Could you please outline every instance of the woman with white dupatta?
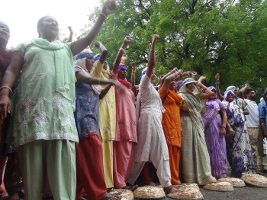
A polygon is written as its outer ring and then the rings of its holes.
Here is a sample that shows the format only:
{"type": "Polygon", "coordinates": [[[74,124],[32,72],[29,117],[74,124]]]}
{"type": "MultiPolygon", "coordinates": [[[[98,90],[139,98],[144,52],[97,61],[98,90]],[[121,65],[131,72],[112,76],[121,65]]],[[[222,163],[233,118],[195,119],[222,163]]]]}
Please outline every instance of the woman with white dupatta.
{"type": "Polygon", "coordinates": [[[172,187],[171,180],[171,175],[170,170],[168,149],[161,123],[162,118],[162,114],[165,110],[162,104],[160,97],[153,84],[156,79],[155,71],[154,69],[156,64],[155,57],[155,44],[159,36],[155,34],[153,38],[149,59],[148,66],[144,75],[141,80],[138,98],[137,99],[137,118],[138,142],[135,147],[134,158],[134,164],[128,181],[132,186],[140,174],[144,166],[147,161],[151,161],[157,170],[157,175],[161,184],[163,187],[166,194],[177,191],[172,187]]]}

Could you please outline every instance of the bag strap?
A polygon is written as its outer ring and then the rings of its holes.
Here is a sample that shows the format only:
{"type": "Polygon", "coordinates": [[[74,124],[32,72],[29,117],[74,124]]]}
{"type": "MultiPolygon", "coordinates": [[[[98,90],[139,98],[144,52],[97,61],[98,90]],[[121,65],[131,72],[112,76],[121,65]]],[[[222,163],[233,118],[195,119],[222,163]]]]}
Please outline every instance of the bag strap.
{"type": "Polygon", "coordinates": [[[162,101],[162,105],[163,105],[169,93],[169,92],[163,97],[162,101]]]}

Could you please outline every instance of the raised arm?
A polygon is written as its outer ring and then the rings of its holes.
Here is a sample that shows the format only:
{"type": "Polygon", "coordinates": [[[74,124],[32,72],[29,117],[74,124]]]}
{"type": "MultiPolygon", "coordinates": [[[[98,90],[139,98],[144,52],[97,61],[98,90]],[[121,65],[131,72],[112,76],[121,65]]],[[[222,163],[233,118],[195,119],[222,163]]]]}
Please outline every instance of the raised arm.
{"type": "Polygon", "coordinates": [[[195,78],[195,77],[197,74],[197,72],[192,72],[191,76],[194,80],[195,78]]]}
{"type": "Polygon", "coordinates": [[[244,87],[239,90],[238,94],[240,98],[244,99],[244,95],[243,94],[246,89],[250,87],[250,85],[246,83],[244,87]]]}
{"type": "Polygon", "coordinates": [[[136,65],[136,61],[135,61],[130,65],[132,65],[132,69],[131,80],[131,89],[134,93],[135,91],[135,79],[136,65]]]}
{"type": "Polygon", "coordinates": [[[71,26],[68,26],[68,28],[70,32],[69,38],[67,42],[72,42],[73,35],[73,31],[71,26]]]}
{"type": "Polygon", "coordinates": [[[127,35],[124,39],[124,40],[121,47],[118,52],[117,57],[116,55],[116,60],[113,68],[113,72],[115,75],[118,71],[118,68],[121,61],[121,59],[123,55],[125,52],[125,50],[128,44],[134,40],[129,37],[127,35]]]}
{"type": "Polygon", "coordinates": [[[167,77],[166,77],[164,82],[162,86],[162,90],[165,92],[169,89],[171,82],[177,78],[181,78],[183,73],[183,70],[181,69],[179,70],[176,68],[175,72],[170,75],[167,77]]]}
{"type": "Polygon", "coordinates": [[[202,81],[206,79],[206,76],[201,76],[199,79],[197,84],[203,89],[204,89],[205,93],[202,94],[201,99],[207,99],[213,92],[204,85],[203,86],[202,81]]]}
{"type": "Polygon", "coordinates": [[[153,39],[152,41],[150,53],[149,58],[148,65],[146,73],[147,76],[150,77],[152,73],[154,68],[155,68],[156,63],[155,58],[155,46],[156,42],[159,38],[159,35],[155,34],[153,35],[153,39]]]}
{"type": "Polygon", "coordinates": [[[100,49],[101,53],[99,60],[102,65],[105,61],[107,57],[108,53],[107,49],[106,48],[100,41],[96,41],[95,43],[95,47],[99,49],[100,49]]]}
{"type": "Polygon", "coordinates": [[[79,39],[76,41],[71,43],[71,50],[73,55],[75,55],[77,54],[87,47],[95,38],[99,32],[101,28],[104,21],[111,12],[115,9],[116,5],[115,1],[113,0],[111,1],[109,1],[104,4],[102,11],[99,16],[91,31],[84,37],[79,39]]]}
{"type": "Polygon", "coordinates": [[[24,58],[24,53],[20,51],[17,51],[13,53],[11,61],[4,75],[2,82],[0,93],[0,105],[1,119],[3,119],[7,117],[7,112],[10,112],[10,102],[9,97],[8,97],[11,92],[10,90],[13,86],[17,77],[19,76],[20,70],[20,66],[22,65],[24,58]]]}
{"type": "Polygon", "coordinates": [[[219,86],[219,82],[220,76],[218,72],[215,76],[216,84],[215,82],[216,86],[216,89],[217,95],[222,102],[224,98],[222,95],[221,95],[219,86]]]}

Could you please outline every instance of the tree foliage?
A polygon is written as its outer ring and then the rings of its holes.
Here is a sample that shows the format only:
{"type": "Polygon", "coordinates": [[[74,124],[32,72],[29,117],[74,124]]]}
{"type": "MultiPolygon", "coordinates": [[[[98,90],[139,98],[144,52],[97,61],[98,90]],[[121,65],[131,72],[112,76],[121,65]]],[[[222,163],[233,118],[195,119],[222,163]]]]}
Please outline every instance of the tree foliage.
{"type": "MultiPolygon", "coordinates": [[[[256,91],[260,98],[261,90],[266,85],[267,77],[266,71],[267,51],[267,31],[266,27],[267,21],[266,15],[267,11],[267,2],[258,0],[242,0],[238,1],[222,0],[117,0],[118,4],[115,11],[109,16],[96,39],[101,41],[106,46],[109,51],[108,62],[112,66],[125,35],[129,35],[135,40],[129,46],[126,52],[129,56],[127,63],[128,65],[136,59],[138,67],[136,81],[138,83],[142,68],[146,66],[150,49],[150,44],[154,33],[160,34],[160,38],[156,47],[156,54],[160,56],[159,61],[156,67],[158,75],[163,74],[175,67],[181,68],[185,70],[197,71],[199,75],[207,75],[206,85],[214,85],[215,80],[214,77],[216,73],[220,73],[220,83],[222,91],[230,85],[235,85],[241,87],[248,82],[256,91]]],[[[89,17],[88,25],[84,29],[84,35],[89,29],[101,11],[100,7],[97,7],[89,17]]],[[[128,71],[131,72],[131,66],[128,71]]]]}

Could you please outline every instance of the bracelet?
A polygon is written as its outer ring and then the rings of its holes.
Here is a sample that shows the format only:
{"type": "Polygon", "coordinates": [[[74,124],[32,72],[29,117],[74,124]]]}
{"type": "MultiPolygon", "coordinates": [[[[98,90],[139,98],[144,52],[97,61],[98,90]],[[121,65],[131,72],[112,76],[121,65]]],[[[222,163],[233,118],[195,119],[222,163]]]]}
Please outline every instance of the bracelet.
{"type": "Polygon", "coordinates": [[[265,125],[265,123],[261,123],[261,125],[265,125]]]}
{"type": "Polygon", "coordinates": [[[226,126],[222,126],[224,125],[220,126],[226,129],[226,126]]]}
{"type": "Polygon", "coordinates": [[[152,49],[149,51],[153,51],[156,52],[154,51],[156,50],[152,49]]]}
{"type": "Polygon", "coordinates": [[[0,90],[4,88],[6,88],[10,90],[10,95],[12,93],[12,89],[10,87],[6,86],[2,86],[0,89],[0,90]]]}
{"type": "Polygon", "coordinates": [[[217,82],[214,84],[219,84],[221,82],[217,82]]]}
{"type": "Polygon", "coordinates": [[[100,84],[100,77],[99,79],[99,86],[100,84]]]}
{"type": "Polygon", "coordinates": [[[107,18],[107,17],[104,13],[100,13],[99,15],[103,15],[105,18],[106,20],[107,18]]]}
{"type": "Polygon", "coordinates": [[[124,53],[125,53],[125,49],[121,48],[118,50],[121,51],[124,53]]]}

